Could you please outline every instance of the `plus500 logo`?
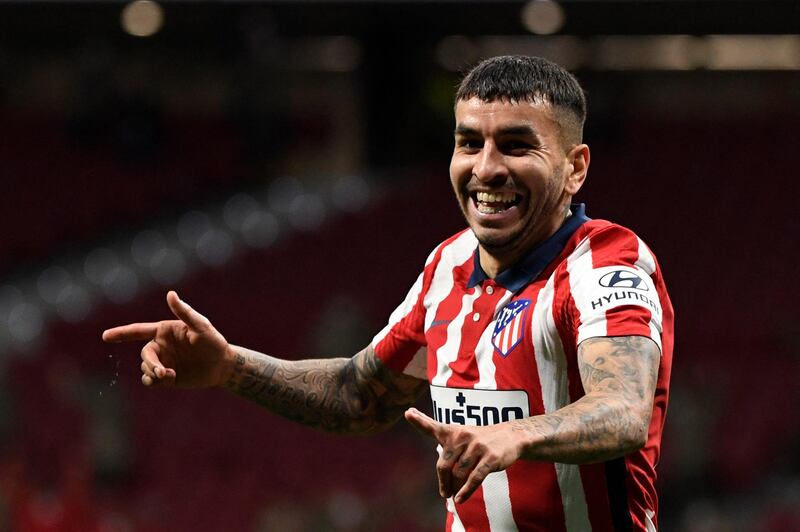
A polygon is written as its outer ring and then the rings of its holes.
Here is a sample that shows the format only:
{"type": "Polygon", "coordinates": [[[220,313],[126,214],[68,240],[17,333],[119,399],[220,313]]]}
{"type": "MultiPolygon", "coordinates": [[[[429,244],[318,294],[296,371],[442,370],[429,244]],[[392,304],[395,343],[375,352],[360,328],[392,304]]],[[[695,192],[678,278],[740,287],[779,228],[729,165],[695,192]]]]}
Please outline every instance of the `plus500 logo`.
{"type": "MultiPolygon", "coordinates": [[[[462,392],[458,392],[452,400],[433,399],[433,415],[436,420],[442,423],[478,426],[485,426],[518,419],[522,419],[526,416],[524,407],[509,405],[506,401],[500,401],[500,405],[470,404],[476,402],[473,398],[469,398],[462,392]],[[506,406],[501,404],[506,402],[506,406]],[[450,408],[446,404],[452,405],[450,408]]],[[[482,391],[482,394],[493,393],[489,391],[482,391]]],[[[476,395],[474,391],[469,395],[476,395]]]]}

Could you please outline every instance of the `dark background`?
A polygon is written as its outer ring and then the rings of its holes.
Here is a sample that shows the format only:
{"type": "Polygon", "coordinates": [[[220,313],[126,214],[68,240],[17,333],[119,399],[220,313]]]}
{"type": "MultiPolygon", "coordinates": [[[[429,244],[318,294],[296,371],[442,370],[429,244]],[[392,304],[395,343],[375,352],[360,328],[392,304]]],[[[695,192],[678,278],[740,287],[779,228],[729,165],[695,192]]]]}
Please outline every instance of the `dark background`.
{"type": "Polygon", "coordinates": [[[800,223],[795,213],[797,140],[800,117],[800,10],[796,2],[561,2],[565,22],[552,36],[534,35],[522,23],[523,2],[251,2],[164,3],[161,30],[149,37],[132,37],[120,24],[124,3],[0,3],[0,530],[442,530],[444,509],[435,492],[434,453],[429,443],[403,425],[370,439],[328,435],[293,425],[221,391],[145,390],[139,382],[138,346],[103,346],[100,331],[118,323],[169,318],[163,295],[171,288],[211,319],[230,341],[282,357],[349,356],[369,342],[410,287],[433,246],[463,226],[446,177],[452,143],[452,94],[462,71],[483,57],[503,53],[542,54],[572,69],[588,91],[587,141],[592,149],[592,168],[581,196],[593,218],[607,218],[635,229],[660,260],[677,314],[671,398],[659,475],[661,529],[685,531],[780,531],[800,528],[798,341],[795,268],[800,223]]]}

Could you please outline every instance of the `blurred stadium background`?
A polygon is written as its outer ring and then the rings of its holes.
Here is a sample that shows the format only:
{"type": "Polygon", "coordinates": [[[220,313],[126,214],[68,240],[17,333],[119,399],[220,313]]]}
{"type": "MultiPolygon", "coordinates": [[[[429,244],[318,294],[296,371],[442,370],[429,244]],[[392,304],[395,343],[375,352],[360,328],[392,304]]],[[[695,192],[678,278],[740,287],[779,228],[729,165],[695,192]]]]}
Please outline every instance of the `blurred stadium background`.
{"type": "Polygon", "coordinates": [[[586,137],[594,152],[589,180],[580,197],[594,218],[608,218],[632,227],[655,249],[665,272],[678,317],[671,403],[659,473],[663,531],[800,531],[800,374],[796,266],[798,260],[797,155],[800,112],[800,9],[797,2],[536,2],[114,2],[0,2],[0,493],[0,531],[146,531],[201,530],[306,531],[432,531],[443,529],[443,506],[435,492],[434,454],[428,443],[403,426],[373,438],[331,436],[295,426],[221,391],[146,391],[139,383],[138,347],[102,345],[100,331],[123,322],[169,318],[163,295],[171,287],[212,319],[229,340],[284,357],[349,355],[366,345],[413,282],[430,248],[463,225],[446,178],[452,139],[452,94],[460,72],[484,56],[507,53],[544,55],[575,71],[588,91],[590,111],[586,137]]]}

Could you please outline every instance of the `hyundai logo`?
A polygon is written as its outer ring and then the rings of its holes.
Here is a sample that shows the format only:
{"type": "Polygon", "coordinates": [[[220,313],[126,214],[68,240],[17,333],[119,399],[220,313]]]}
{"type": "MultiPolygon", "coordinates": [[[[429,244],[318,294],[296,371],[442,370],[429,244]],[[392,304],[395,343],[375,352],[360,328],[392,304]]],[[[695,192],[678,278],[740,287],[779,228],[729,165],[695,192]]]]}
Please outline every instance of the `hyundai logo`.
{"type": "Polygon", "coordinates": [[[605,274],[600,278],[599,283],[601,286],[611,288],[631,288],[645,291],[650,290],[641,277],[629,271],[623,270],[617,270],[605,274]]]}

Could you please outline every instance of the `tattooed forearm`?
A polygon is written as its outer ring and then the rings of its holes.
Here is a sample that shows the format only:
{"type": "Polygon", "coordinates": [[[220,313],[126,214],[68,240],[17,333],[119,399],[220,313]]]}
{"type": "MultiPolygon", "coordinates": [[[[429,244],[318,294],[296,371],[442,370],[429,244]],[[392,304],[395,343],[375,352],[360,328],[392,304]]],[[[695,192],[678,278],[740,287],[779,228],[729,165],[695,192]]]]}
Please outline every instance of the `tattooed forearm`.
{"type": "Polygon", "coordinates": [[[532,417],[512,422],[514,430],[525,433],[526,441],[532,442],[524,448],[523,457],[528,459],[555,461],[565,463],[587,463],[608,460],[631,452],[641,447],[646,442],[657,378],[660,356],[658,348],[652,340],[642,337],[631,336],[588,339],[580,344],[578,354],[579,368],[586,395],[577,401],[550,414],[532,417]]]}
{"type": "Polygon", "coordinates": [[[406,408],[415,402],[424,386],[424,381],[392,372],[379,361],[371,348],[365,349],[352,358],[322,359],[295,361],[284,361],[242,348],[236,348],[237,354],[234,366],[226,383],[227,388],[289,419],[321,429],[337,432],[370,433],[387,428],[399,419],[406,408]]]}

